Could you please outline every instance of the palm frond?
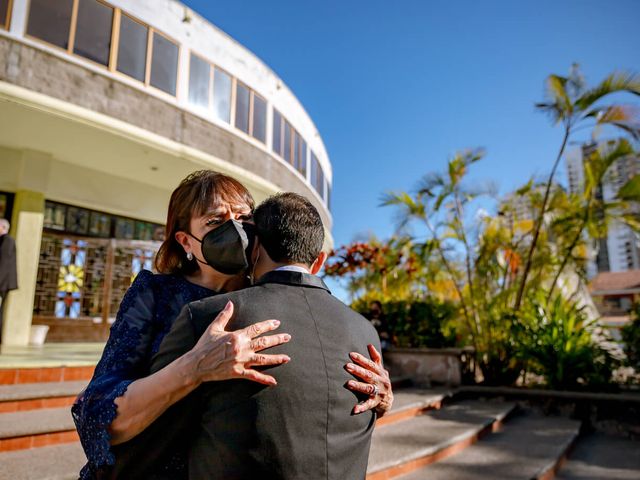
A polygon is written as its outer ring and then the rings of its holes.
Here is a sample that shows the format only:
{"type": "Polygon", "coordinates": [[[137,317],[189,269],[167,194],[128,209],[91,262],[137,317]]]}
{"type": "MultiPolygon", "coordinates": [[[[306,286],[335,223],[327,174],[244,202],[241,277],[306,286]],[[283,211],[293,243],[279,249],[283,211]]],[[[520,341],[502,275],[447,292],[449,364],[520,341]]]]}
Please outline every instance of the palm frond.
{"type": "Polygon", "coordinates": [[[612,93],[619,92],[627,92],[640,96],[640,78],[637,74],[626,72],[615,72],[610,75],[595,87],[587,91],[578,98],[575,102],[576,108],[580,111],[585,111],[590,108],[595,102],[612,93]]]}

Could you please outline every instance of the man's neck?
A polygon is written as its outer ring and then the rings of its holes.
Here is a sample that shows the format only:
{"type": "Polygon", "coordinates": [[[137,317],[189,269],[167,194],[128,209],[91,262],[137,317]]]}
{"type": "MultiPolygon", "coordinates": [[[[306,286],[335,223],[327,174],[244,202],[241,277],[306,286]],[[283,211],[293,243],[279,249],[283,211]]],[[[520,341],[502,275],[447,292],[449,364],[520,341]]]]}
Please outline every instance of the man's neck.
{"type": "Polygon", "coordinates": [[[257,279],[261,277],[267,273],[278,270],[283,271],[300,271],[304,270],[304,273],[310,273],[310,270],[308,266],[303,264],[297,263],[278,263],[270,261],[266,261],[257,267],[255,271],[255,278],[257,279]]]}

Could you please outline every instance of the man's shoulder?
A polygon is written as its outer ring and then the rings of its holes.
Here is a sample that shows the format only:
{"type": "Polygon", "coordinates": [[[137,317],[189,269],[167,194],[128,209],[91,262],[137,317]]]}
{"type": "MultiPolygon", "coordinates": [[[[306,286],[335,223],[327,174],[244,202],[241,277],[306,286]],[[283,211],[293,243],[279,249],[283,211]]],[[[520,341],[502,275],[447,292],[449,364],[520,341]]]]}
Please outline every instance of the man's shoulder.
{"type": "MultiPolygon", "coordinates": [[[[322,302],[327,309],[327,313],[331,311],[332,315],[336,315],[349,324],[351,328],[359,329],[364,333],[368,333],[376,337],[377,337],[377,333],[369,320],[336,297],[327,291],[325,295],[318,296],[318,301],[322,302]]],[[[316,306],[321,309],[321,304],[316,306]]]]}

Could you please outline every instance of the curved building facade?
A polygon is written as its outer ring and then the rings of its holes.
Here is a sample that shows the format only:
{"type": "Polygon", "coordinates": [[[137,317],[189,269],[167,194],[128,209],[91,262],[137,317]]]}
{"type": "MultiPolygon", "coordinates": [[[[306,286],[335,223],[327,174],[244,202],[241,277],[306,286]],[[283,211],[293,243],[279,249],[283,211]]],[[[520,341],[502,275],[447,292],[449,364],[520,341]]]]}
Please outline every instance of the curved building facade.
{"type": "Polygon", "coordinates": [[[0,0],[0,217],[10,218],[18,247],[19,289],[9,295],[3,330],[3,344],[27,344],[32,323],[49,325],[51,341],[102,340],[124,291],[141,268],[149,268],[161,235],[170,193],[181,179],[194,170],[209,168],[229,174],[246,184],[258,202],[278,190],[296,191],[311,199],[322,215],[330,246],[332,221],[329,207],[332,178],[331,165],[324,144],[311,118],[282,80],[255,55],[184,5],[174,0],[0,0]]]}

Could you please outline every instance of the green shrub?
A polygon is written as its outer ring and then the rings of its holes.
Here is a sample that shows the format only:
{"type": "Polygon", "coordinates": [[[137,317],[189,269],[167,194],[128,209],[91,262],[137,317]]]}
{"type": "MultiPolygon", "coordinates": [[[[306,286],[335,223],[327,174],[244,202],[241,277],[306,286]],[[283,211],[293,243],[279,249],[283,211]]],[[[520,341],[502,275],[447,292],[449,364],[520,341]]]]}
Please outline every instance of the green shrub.
{"type": "Polygon", "coordinates": [[[640,304],[635,304],[633,310],[634,318],[632,322],[622,327],[621,332],[622,339],[624,343],[624,350],[627,357],[625,363],[629,366],[634,368],[636,372],[640,372],[640,304]]]}
{"type": "Polygon", "coordinates": [[[615,363],[610,353],[595,343],[592,335],[594,322],[588,322],[584,311],[573,302],[563,299],[559,294],[547,305],[539,299],[534,299],[523,313],[518,335],[520,345],[518,356],[529,365],[529,370],[543,376],[548,387],[555,389],[600,388],[609,384],[615,363]]]}
{"type": "MultiPolygon", "coordinates": [[[[382,309],[394,346],[418,348],[424,347],[429,348],[441,348],[452,347],[456,345],[456,331],[451,325],[451,321],[457,311],[453,304],[432,299],[411,301],[390,301],[382,303],[382,309]]],[[[351,306],[357,311],[369,319],[369,302],[357,301],[351,306]]]]}

